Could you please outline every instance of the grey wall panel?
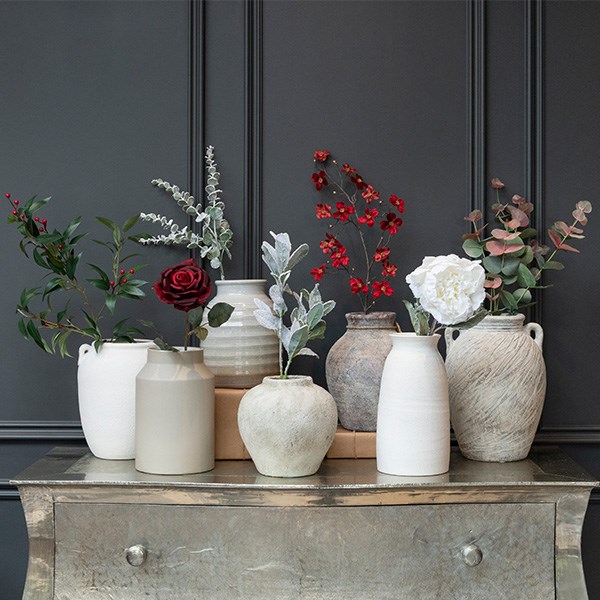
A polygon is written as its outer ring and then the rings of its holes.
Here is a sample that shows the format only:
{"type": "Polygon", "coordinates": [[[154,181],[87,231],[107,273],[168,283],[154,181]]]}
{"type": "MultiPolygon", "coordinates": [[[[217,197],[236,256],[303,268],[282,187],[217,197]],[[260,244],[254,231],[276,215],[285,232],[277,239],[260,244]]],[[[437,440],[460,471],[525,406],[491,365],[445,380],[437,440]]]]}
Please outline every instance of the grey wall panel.
{"type": "MultiPolygon", "coordinates": [[[[600,4],[596,2],[551,2],[545,4],[545,129],[545,192],[544,202],[547,224],[557,219],[571,221],[571,207],[579,200],[587,199],[598,205],[600,144],[600,117],[598,99],[600,95],[600,55],[596,30],[600,21],[600,4]]],[[[549,374],[547,402],[544,413],[544,425],[600,425],[600,406],[597,395],[600,384],[600,373],[596,366],[600,360],[600,350],[595,338],[597,316],[600,312],[599,282],[600,262],[600,231],[596,213],[592,213],[586,239],[576,243],[582,254],[561,253],[566,266],[565,270],[547,277],[547,281],[557,286],[544,291],[545,356],[549,374]]]]}
{"type": "Polygon", "coordinates": [[[27,566],[27,554],[28,550],[26,526],[21,505],[17,498],[9,500],[0,498],[0,553],[3,558],[0,562],[0,596],[4,600],[20,600],[23,589],[27,566]]]}
{"type": "MultiPolygon", "coordinates": [[[[466,43],[466,10],[463,2],[362,2],[348,3],[320,2],[318,11],[311,2],[268,2],[264,4],[263,41],[263,187],[264,237],[269,230],[289,232],[294,244],[306,241],[312,247],[309,257],[296,270],[296,286],[313,286],[309,271],[323,262],[318,242],[325,237],[326,225],[314,218],[314,204],[331,199],[316,192],[310,178],[313,171],[312,157],[314,150],[323,148],[332,151],[340,162],[349,162],[387,198],[393,192],[406,200],[405,224],[394,240],[394,261],[399,267],[396,296],[378,303],[378,308],[396,310],[403,325],[408,326],[400,298],[410,296],[403,276],[417,266],[425,255],[459,251],[466,207],[467,110],[466,43]]],[[[321,290],[326,297],[336,299],[338,305],[328,322],[329,334],[322,347],[322,355],[344,329],[344,312],[361,309],[357,301],[349,295],[345,277],[333,275],[322,279],[321,290]]],[[[302,363],[321,383],[323,362],[302,363]]]]}

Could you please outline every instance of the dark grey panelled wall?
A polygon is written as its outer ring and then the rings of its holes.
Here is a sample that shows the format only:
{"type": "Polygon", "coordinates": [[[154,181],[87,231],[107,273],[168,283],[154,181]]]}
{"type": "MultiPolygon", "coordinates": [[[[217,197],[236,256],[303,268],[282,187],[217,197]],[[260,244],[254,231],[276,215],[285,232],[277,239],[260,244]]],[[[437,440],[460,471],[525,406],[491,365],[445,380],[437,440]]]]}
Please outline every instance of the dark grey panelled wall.
{"type": "MultiPolygon", "coordinates": [[[[158,176],[198,192],[202,185],[202,150],[207,142],[216,146],[228,216],[236,234],[230,278],[262,275],[259,244],[270,230],[289,232],[295,244],[306,240],[313,249],[296,283],[310,286],[309,269],[319,263],[318,243],[324,232],[312,213],[318,196],[310,182],[313,150],[322,147],[355,166],[384,193],[396,193],[406,200],[405,224],[397,240],[397,264],[403,274],[413,269],[425,254],[459,252],[464,216],[473,207],[485,208],[493,202],[487,181],[494,175],[503,179],[511,190],[535,201],[538,226],[567,217],[575,201],[587,198],[598,205],[600,133],[599,98],[600,47],[597,42],[600,2],[554,1],[409,1],[209,0],[205,2],[169,1],[0,1],[0,192],[22,197],[35,193],[54,196],[49,214],[57,225],[80,213],[93,237],[102,234],[92,218],[99,214],[122,220],[141,209],[181,217],[148,182],[158,176]]],[[[19,289],[34,285],[35,271],[17,251],[14,232],[5,225],[0,240],[3,293],[0,297],[2,313],[0,438],[0,599],[19,599],[26,568],[26,534],[18,497],[6,481],[57,443],[82,443],[75,391],[76,361],[44,355],[18,336],[13,309],[19,289]]],[[[567,269],[555,275],[556,287],[545,291],[531,316],[544,325],[549,387],[538,443],[558,443],[600,478],[600,405],[597,401],[600,353],[595,338],[599,301],[600,223],[593,214],[581,255],[566,257],[567,269]]],[[[600,549],[600,503],[594,495],[584,531],[584,559],[591,598],[600,598],[600,574],[593,568],[600,549]]],[[[329,322],[328,336],[316,350],[323,356],[344,328],[344,312],[356,309],[339,279],[323,280],[321,290],[340,304],[329,322]]],[[[151,297],[141,305],[129,307],[129,314],[154,319],[176,337],[178,322],[151,297]]],[[[181,257],[181,252],[148,249],[146,278],[152,281],[163,267],[181,257]]],[[[398,301],[409,292],[399,280],[397,295],[380,306],[398,311],[402,326],[409,326],[398,301]]],[[[323,383],[323,363],[306,360],[297,366],[323,383]]],[[[87,249],[88,261],[105,260],[98,248],[87,249]]]]}

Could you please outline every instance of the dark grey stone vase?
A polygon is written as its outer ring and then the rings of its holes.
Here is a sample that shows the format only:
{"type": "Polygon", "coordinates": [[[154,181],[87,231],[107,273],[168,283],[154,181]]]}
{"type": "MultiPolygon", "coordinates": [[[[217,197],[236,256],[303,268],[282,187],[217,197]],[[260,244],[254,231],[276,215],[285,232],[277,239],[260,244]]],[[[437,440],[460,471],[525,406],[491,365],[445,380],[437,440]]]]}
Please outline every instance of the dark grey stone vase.
{"type": "Polygon", "coordinates": [[[358,431],[376,431],[377,411],[381,378],[385,360],[391,349],[392,342],[389,334],[395,332],[396,312],[374,312],[369,314],[359,313],[346,313],[347,329],[343,336],[331,347],[326,360],[326,376],[328,388],[337,405],[340,424],[346,429],[358,431]]]}

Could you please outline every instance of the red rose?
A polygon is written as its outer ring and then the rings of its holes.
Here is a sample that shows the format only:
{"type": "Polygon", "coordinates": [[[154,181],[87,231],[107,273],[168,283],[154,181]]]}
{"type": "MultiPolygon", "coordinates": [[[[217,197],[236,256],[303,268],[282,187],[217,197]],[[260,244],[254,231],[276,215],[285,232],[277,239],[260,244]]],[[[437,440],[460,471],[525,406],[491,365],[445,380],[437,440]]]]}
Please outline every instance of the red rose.
{"type": "Polygon", "coordinates": [[[316,150],[314,154],[314,160],[317,162],[325,162],[330,155],[330,152],[325,150],[316,150]]]}
{"type": "Polygon", "coordinates": [[[205,305],[211,293],[211,284],[209,275],[195,263],[194,259],[187,259],[179,264],[164,270],[161,274],[158,281],[154,284],[153,288],[159,300],[168,304],[172,304],[175,308],[186,312],[199,306],[205,305]]]}

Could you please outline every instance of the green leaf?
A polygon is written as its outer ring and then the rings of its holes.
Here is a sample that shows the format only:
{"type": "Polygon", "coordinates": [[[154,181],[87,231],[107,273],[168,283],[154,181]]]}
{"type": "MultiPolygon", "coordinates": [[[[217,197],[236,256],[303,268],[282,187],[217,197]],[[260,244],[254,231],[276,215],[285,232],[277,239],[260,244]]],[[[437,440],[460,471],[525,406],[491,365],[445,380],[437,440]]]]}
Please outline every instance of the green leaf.
{"type": "Polygon", "coordinates": [[[47,295],[55,291],[63,286],[63,280],[60,278],[52,278],[47,284],[44,289],[42,296],[43,301],[47,295]]]}
{"type": "Polygon", "coordinates": [[[34,213],[38,211],[42,207],[50,201],[51,197],[48,197],[44,199],[37,200],[35,196],[26,203],[26,208],[30,213],[34,213]]]}
{"type": "Polygon", "coordinates": [[[505,290],[500,291],[500,297],[505,307],[511,310],[515,310],[519,307],[512,293],[505,290]]]}
{"type": "Polygon", "coordinates": [[[63,235],[65,239],[69,238],[74,232],[77,228],[81,222],[81,217],[76,217],[69,223],[63,235]]]}
{"type": "Polygon", "coordinates": [[[127,232],[128,231],[133,227],[135,226],[139,219],[139,214],[137,214],[127,219],[129,220],[126,220],[122,227],[123,232],[127,232]]]}
{"type": "Polygon", "coordinates": [[[85,280],[87,281],[95,287],[99,289],[105,291],[109,291],[110,287],[109,283],[104,281],[105,280],[97,279],[93,279],[89,278],[85,280]]]}
{"type": "Polygon", "coordinates": [[[208,322],[211,327],[218,327],[228,321],[230,317],[234,310],[234,307],[228,304],[223,302],[219,302],[211,307],[208,313],[208,322]]]}
{"type": "Polygon", "coordinates": [[[529,304],[532,302],[532,296],[531,292],[527,289],[523,288],[519,288],[513,292],[513,296],[518,304],[518,305],[529,304]]]}
{"type": "Polygon", "coordinates": [[[108,276],[104,270],[97,266],[91,263],[88,263],[88,266],[92,268],[101,278],[104,281],[108,284],[110,280],[109,276],[108,276]]]}
{"type": "Polygon", "coordinates": [[[96,331],[97,331],[97,324],[96,320],[91,317],[84,309],[82,309],[85,319],[89,326],[96,331]]]}
{"type": "Polygon", "coordinates": [[[192,330],[201,325],[203,317],[204,311],[204,306],[199,306],[189,311],[188,314],[189,325],[192,330]]]}
{"type": "Polygon", "coordinates": [[[482,259],[482,264],[485,269],[488,273],[496,275],[500,273],[502,269],[502,261],[501,257],[497,256],[487,256],[482,259]]]}
{"type": "Polygon", "coordinates": [[[200,340],[200,341],[204,341],[207,337],[209,332],[207,328],[205,327],[198,327],[200,328],[196,328],[193,332],[200,340]]]}
{"type": "Polygon", "coordinates": [[[501,270],[501,273],[505,275],[510,276],[517,274],[519,267],[521,264],[520,259],[516,257],[510,257],[504,256],[503,263],[501,270]]]}
{"type": "Polygon", "coordinates": [[[29,336],[27,332],[27,328],[22,318],[18,322],[18,328],[23,337],[27,340],[29,339],[29,336]]]}
{"type": "Polygon", "coordinates": [[[36,264],[41,267],[45,269],[49,269],[48,263],[46,262],[37,248],[34,248],[33,253],[33,257],[36,264]]]}
{"type": "Polygon", "coordinates": [[[557,261],[551,260],[553,261],[547,261],[544,265],[544,269],[555,270],[563,270],[565,266],[561,263],[557,261]]]}
{"type": "Polygon", "coordinates": [[[96,220],[107,227],[113,231],[113,233],[119,229],[117,224],[113,221],[110,219],[103,217],[98,216],[97,215],[96,220]]]}
{"type": "Polygon", "coordinates": [[[178,352],[180,351],[166,342],[160,337],[156,337],[153,341],[160,350],[178,352]]]}
{"type": "Polygon", "coordinates": [[[480,242],[474,239],[468,238],[463,242],[462,247],[464,251],[469,257],[474,258],[478,258],[484,254],[484,252],[480,242]]]}
{"type": "Polygon", "coordinates": [[[29,321],[27,324],[27,332],[32,340],[43,350],[48,353],[52,354],[52,350],[41,336],[38,330],[33,321],[29,321]]]}
{"type": "Polygon", "coordinates": [[[521,263],[529,265],[533,261],[534,255],[533,250],[530,245],[526,245],[525,247],[524,245],[524,250],[523,254],[520,258],[521,263]]]}
{"type": "Polygon", "coordinates": [[[536,281],[534,276],[526,265],[520,262],[518,269],[518,283],[522,288],[528,288],[536,285],[536,281]]]}
{"type": "Polygon", "coordinates": [[[324,339],[325,335],[326,327],[326,321],[322,320],[311,330],[310,329],[308,340],[318,339],[324,339]]]}
{"type": "Polygon", "coordinates": [[[65,264],[65,272],[67,276],[71,280],[75,278],[75,272],[79,261],[80,255],[76,256],[72,254],[67,260],[65,264]]]}
{"type": "Polygon", "coordinates": [[[537,235],[537,230],[533,228],[527,228],[522,231],[519,234],[521,238],[526,239],[534,237],[537,235]]]}
{"type": "Polygon", "coordinates": [[[472,328],[480,322],[489,314],[487,310],[479,310],[476,314],[469,319],[459,324],[452,326],[455,328],[460,330],[464,330],[472,328]]]}
{"type": "Polygon", "coordinates": [[[113,294],[110,294],[105,296],[105,304],[107,308],[111,314],[114,314],[115,307],[117,299],[117,296],[113,294]]]}
{"type": "Polygon", "coordinates": [[[119,289],[117,293],[120,296],[125,296],[129,298],[139,299],[145,297],[145,292],[135,285],[131,285],[130,283],[119,285],[119,289]]]}

